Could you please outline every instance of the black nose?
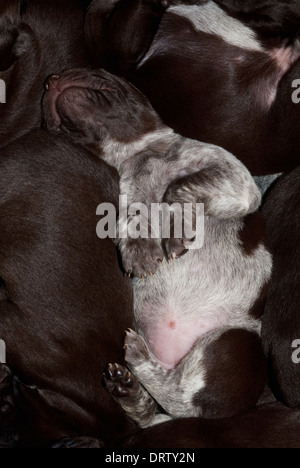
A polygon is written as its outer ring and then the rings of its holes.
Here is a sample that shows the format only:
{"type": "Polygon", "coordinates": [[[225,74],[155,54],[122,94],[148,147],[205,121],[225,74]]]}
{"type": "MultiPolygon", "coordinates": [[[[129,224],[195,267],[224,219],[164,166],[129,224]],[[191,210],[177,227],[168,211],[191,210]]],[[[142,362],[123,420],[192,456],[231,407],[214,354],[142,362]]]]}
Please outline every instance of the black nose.
{"type": "Polygon", "coordinates": [[[60,78],[60,75],[56,74],[55,74],[51,76],[47,79],[45,86],[47,90],[56,88],[58,82],[60,78]]]}

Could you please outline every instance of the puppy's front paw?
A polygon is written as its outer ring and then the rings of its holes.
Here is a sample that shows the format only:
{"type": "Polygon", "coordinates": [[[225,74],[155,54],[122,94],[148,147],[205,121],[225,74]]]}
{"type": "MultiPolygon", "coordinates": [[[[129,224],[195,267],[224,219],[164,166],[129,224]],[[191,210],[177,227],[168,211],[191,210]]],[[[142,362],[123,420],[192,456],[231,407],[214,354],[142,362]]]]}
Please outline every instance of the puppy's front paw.
{"type": "Polygon", "coordinates": [[[138,386],[138,381],[129,370],[118,364],[109,364],[105,372],[103,377],[105,386],[112,396],[116,398],[120,398],[130,396],[134,393],[135,390],[138,386]]]}
{"type": "Polygon", "coordinates": [[[187,228],[189,233],[196,232],[191,230],[195,228],[191,223],[191,219],[184,219],[184,221],[180,227],[180,237],[174,237],[176,232],[174,216],[171,219],[171,228],[170,232],[171,234],[170,238],[164,238],[162,241],[163,248],[167,259],[172,260],[178,259],[187,253],[195,240],[188,238],[185,234],[187,228]]]}
{"type": "Polygon", "coordinates": [[[179,258],[186,254],[188,251],[187,240],[181,239],[169,238],[171,239],[164,239],[163,242],[165,252],[168,260],[174,260],[179,258]]]}
{"type": "Polygon", "coordinates": [[[129,274],[142,279],[155,273],[159,265],[163,261],[164,257],[160,243],[155,239],[140,239],[127,239],[120,243],[120,250],[121,252],[124,270],[129,274]]]}

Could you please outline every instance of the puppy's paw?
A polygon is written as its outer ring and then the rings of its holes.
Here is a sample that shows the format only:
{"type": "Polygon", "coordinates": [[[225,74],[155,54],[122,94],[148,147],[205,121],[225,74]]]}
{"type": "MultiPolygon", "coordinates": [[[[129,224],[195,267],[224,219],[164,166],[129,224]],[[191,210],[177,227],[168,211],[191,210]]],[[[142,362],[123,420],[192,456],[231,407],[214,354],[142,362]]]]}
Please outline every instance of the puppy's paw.
{"type": "Polygon", "coordinates": [[[146,343],[143,337],[138,334],[130,329],[126,331],[125,344],[124,349],[125,347],[125,359],[129,366],[134,372],[141,364],[152,361],[152,356],[146,343]]]}
{"type": "Polygon", "coordinates": [[[175,233],[176,233],[174,217],[171,217],[171,228],[170,232],[171,234],[170,238],[164,239],[162,241],[163,249],[168,260],[173,260],[178,259],[187,253],[190,248],[194,242],[194,239],[189,239],[185,234],[188,228],[187,232],[191,233],[194,228],[189,219],[185,219],[183,223],[179,232],[182,237],[174,237],[175,233]]]}
{"type": "Polygon", "coordinates": [[[136,379],[130,371],[122,366],[118,364],[109,364],[103,376],[104,382],[106,387],[112,396],[116,398],[120,398],[130,396],[134,393],[135,389],[138,387],[138,383],[136,379]]]}
{"type": "Polygon", "coordinates": [[[4,421],[7,418],[11,416],[15,409],[15,401],[13,392],[12,375],[8,367],[2,364],[0,367],[0,421],[4,421]]]}
{"type": "Polygon", "coordinates": [[[164,256],[160,243],[155,239],[140,239],[127,239],[120,243],[120,250],[121,252],[124,270],[129,274],[142,279],[147,277],[147,276],[155,274],[160,263],[162,263],[164,256]]]}
{"type": "Polygon", "coordinates": [[[168,239],[164,239],[163,241],[163,245],[167,259],[169,260],[173,260],[178,259],[184,255],[188,252],[188,246],[191,242],[186,239],[179,239],[172,238],[168,239]]]}

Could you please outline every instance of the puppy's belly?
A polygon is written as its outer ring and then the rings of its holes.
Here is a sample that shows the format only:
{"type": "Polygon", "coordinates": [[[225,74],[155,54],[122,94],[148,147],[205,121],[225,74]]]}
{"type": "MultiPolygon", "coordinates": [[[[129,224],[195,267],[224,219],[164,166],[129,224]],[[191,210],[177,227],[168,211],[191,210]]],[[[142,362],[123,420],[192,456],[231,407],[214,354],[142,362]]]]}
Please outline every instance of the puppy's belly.
{"type": "Polygon", "coordinates": [[[196,320],[181,318],[170,315],[159,322],[146,333],[146,338],[152,352],[161,365],[166,369],[172,369],[176,367],[189,352],[200,337],[216,328],[219,324],[211,319],[200,318],[196,320]]]}

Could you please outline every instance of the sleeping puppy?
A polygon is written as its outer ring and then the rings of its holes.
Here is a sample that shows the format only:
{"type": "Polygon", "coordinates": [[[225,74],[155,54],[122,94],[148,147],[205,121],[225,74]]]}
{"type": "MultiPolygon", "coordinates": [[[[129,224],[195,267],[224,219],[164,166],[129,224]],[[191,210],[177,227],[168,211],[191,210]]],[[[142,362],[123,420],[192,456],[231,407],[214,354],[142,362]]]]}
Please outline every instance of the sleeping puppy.
{"type": "Polygon", "coordinates": [[[300,214],[299,210],[300,198],[300,167],[281,179],[270,193],[263,208],[263,214],[266,221],[269,243],[274,255],[274,269],[266,306],[263,322],[263,342],[268,360],[273,389],[280,400],[290,407],[300,407],[300,369],[299,365],[300,347],[300,332],[299,311],[300,295],[299,291],[300,269],[300,254],[299,247],[300,225],[300,214]]]}
{"type": "MultiPolygon", "coordinates": [[[[297,123],[300,117],[300,106],[292,103],[293,83],[300,75],[300,47],[298,37],[300,29],[300,3],[295,1],[221,1],[204,0],[197,2],[167,2],[168,9],[160,14],[160,22],[156,35],[149,39],[149,30],[139,26],[150,20],[150,13],[143,5],[156,2],[134,1],[140,5],[139,14],[134,15],[130,1],[108,2],[111,6],[110,14],[106,13],[105,19],[107,31],[106,42],[110,46],[103,60],[103,49],[99,53],[100,63],[113,72],[126,77],[146,95],[155,109],[167,124],[186,137],[215,144],[225,148],[239,158],[254,175],[264,175],[284,172],[296,167],[300,162],[300,133],[297,123]]],[[[89,29],[90,19],[88,15],[86,22],[87,36],[93,38],[93,57],[97,56],[97,45],[103,42],[103,38],[98,41],[96,32],[89,29]]],[[[95,0],[92,4],[93,21],[103,21],[101,14],[102,2],[95,0]]]]}
{"type": "Polygon", "coordinates": [[[266,370],[260,342],[260,320],[266,288],[271,273],[272,261],[263,239],[263,231],[259,215],[254,214],[260,205],[261,196],[251,176],[244,166],[228,152],[218,147],[183,138],[164,125],[145,97],[129,83],[104,71],[71,70],[48,79],[43,113],[50,132],[66,134],[74,141],[87,147],[119,171],[121,194],[128,196],[128,204],[141,203],[150,210],[151,204],[165,202],[173,209],[175,202],[181,206],[203,202],[205,206],[205,241],[202,249],[186,251],[189,244],[193,245],[190,238],[173,236],[165,239],[163,253],[161,238],[136,238],[120,235],[142,220],[137,213],[119,217],[117,242],[122,255],[124,269],[135,276],[135,306],[136,332],[129,330],[125,339],[126,360],[134,376],[120,365],[109,365],[105,378],[108,389],[126,411],[140,426],[145,427],[161,422],[166,417],[158,413],[157,403],[170,415],[176,417],[198,416],[215,418],[233,415],[254,406],[257,402],[266,384],[266,370]],[[175,263],[165,261],[177,258],[175,263]]]}
{"type": "Polygon", "coordinates": [[[123,360],[122,340],[125,329],[133,325],[133,299],[132,282],[121,273],[114,243],[109,239],[98,239],[95,228],[97,222],[96,209],[99,203],[111,203],[117,207],[119,194],[119,181],[117,173],[94,155],[56,135],[40,130],[36,130],[1,150],[0,167],[0,230],[1,234],[0,253],[0,339],[6,343],[6,361],[12,373],[0,366],[0,446],[42,447],[64,437],[97,437],[101,446],[112,446],[135,430],[135,426],[99,383],[99,365],[105,367],[109,359],[123,360]]]}

